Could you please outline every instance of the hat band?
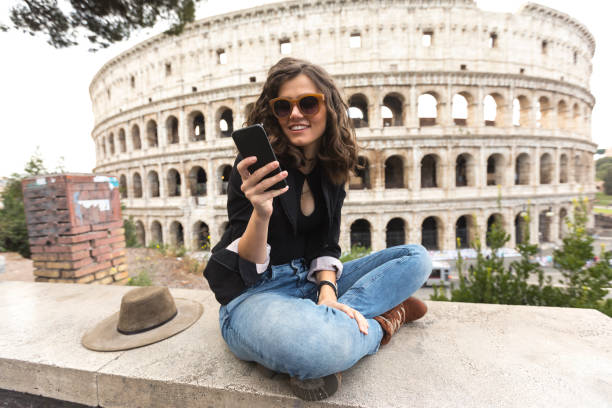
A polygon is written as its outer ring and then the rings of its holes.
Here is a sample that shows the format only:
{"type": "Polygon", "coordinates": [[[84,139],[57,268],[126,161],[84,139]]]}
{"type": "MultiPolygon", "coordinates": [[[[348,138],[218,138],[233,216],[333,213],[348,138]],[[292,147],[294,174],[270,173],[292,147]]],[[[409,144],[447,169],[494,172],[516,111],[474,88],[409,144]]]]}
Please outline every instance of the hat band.
{"type": "Polygon", "coordinates": [[[165,324],[173,319],[177,316],[178,312],[178,309],[171,317],[166,320],[159,323],[153,326],[141,329],[129,331],[126,331],[122,330],[117,327],[117,331],[122,334],[127,335],[139,334],[140,333],[152,330],[161,326],[165,324]]]}

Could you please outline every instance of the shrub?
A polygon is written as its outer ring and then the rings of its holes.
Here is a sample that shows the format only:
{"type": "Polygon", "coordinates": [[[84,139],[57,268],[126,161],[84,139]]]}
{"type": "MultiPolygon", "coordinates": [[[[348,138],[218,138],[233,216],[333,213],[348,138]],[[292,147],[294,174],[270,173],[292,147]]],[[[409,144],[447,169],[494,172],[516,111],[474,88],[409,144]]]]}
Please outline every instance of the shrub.
{"type": "Polygon", "coordinates": [[[128,281],[127,285],[130,286],[151,286],[152,284],[152,280],[149,276],[148,274],[145,270],[141,270],[137,276],[135,277],[131,277],[128,281]]]}
{"type": "Polygon", "coordinates": [[[358,259],[367,255],[371,252],[371,248],[367,248],[362,246],[358,246],[356,245],[352,247],[351,246],[351,250],[342,254],[339,260],[343,263],[356,259],[358,259]]]}
{"type": "Polygon", "coordinates": [[[133,217],[131,216],[124,220],[123,224],[126,247],[130,248],[139,247],[141,246],[136,233],[136,226],[133,221],[133,217]]]}

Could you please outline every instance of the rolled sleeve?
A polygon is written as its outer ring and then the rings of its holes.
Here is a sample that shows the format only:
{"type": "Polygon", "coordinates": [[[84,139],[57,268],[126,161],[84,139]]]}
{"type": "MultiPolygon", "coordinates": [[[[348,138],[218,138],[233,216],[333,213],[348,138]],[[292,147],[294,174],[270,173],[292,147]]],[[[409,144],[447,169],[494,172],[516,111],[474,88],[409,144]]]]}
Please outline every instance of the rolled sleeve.
{"type": "MultiPolygon", "coordinates": [[[[266,258],[265,262],[260,264],[251,262],[243,259],[244,258],[240,257],[241,263],[250,263],[255,265],[256,270],[257,274],[263,274],[267,269],[269,265],[271,248],[269,244],[266,244],[266,258]]],[[[235,240],[226,247],[226,249],[235,253],[238,254],[238,245],[241,238],[238,238],[235,240]]]]}
{"type": "Polygon", "coordinates": [[[336,272],[336,280],[338,280],[342,274],[343,266],[342,262],[338,259],[334,257],[330,256],[323,256],[315,258],[311,261],[307,277],[308,280],[312,282],[317,283],[316,276],[315,277],[316,272],[323,270],[330,270],[336,272]]]}

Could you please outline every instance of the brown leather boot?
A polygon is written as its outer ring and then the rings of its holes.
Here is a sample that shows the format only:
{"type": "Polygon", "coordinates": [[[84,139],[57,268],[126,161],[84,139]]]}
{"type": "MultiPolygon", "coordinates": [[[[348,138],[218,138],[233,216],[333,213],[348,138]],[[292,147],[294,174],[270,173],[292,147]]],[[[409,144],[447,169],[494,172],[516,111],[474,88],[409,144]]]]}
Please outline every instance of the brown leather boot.
{"type": "Polygon", "coordinates": [[[399,330],[402,325],[408,322],[416,320],[424,316],[427,311],[427,305],[420,300],[414,297],[410,297],[393,308],[379,316],[374,317],[375,320],[379,322],[383,330],[383,337],[381,341],[381,345],[386,345],[390,340],[392,335],[399,330]]]}

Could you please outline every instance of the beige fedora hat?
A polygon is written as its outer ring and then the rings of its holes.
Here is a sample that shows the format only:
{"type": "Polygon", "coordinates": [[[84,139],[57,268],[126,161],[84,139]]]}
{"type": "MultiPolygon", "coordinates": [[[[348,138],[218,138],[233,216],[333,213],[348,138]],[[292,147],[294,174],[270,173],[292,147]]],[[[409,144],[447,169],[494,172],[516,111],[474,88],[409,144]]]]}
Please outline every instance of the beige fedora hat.
{"type": "Polygon", "coordinates": [[[82,343],[86,348],[97,351],[115,351],[126,350],[151,344],[168,338],[188,328],[198,320],[203,312],[203,306],[195,301],[179,298],[174,299],[170,293],[167,287],[141,287],[127,292],[122,298],[120,311],[108,317],[86,332],[82,338],[82,343]]]}

